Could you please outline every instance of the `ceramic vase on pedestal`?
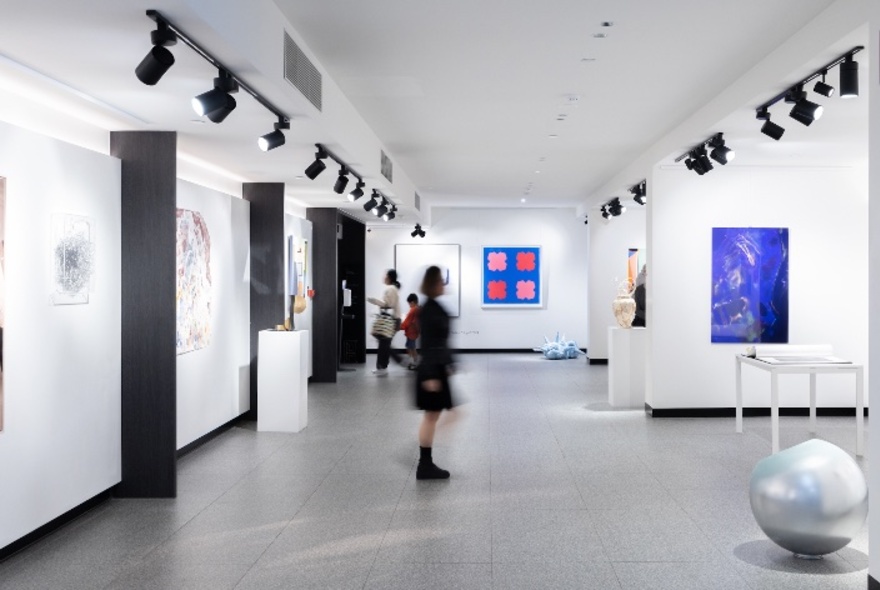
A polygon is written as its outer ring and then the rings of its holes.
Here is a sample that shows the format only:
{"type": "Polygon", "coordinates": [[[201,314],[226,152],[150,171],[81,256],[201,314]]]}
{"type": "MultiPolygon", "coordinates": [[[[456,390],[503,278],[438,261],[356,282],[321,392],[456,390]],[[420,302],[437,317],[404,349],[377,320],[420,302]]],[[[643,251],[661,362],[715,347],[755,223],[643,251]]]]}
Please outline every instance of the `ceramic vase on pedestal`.
{"type": "Polygon", "coordinates": [[[635,314],[636,308],[635,300],[632,298],[630,285],[628,281],[625,281],[618,286],[618,293],[616,297],[612,302],[612,310],[619,326],[626,329],[631,328],[635,314]]]}

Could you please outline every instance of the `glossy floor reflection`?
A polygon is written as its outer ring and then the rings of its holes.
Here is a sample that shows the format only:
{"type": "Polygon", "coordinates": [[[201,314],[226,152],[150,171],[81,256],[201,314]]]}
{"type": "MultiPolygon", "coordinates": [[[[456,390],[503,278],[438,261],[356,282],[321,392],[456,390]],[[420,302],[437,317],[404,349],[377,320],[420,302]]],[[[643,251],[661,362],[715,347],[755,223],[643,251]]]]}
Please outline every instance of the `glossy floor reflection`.
{"type": "MultiPolygon", "coordinates": [[[[607,369],[581,360],[547,361],[538,354],[463,356],[453,385],[462,403],[456,421],[437,433],[435,463],[453,472],[450,481],[416,482],[418,413],[410,407],[411,372],[392,366],[388,377],[372,377],[368,366],[338,376],[340,382],[309,387],[309,427],[300,434],[261,433],[251,425],[233,428],[179,461],[179,498],[171,500],[112,500],[0,565],[0,588],[17,589],[306,589],[592,588],[601,589],[862,589],[867,585],[867,527],[851,545],[819,562],[798,561],[767,540],[751,517],[747,485],[753,465],[770,452],[770,418],[746,418],[746,434],[735,435],[733,419],[651,419],[641,411],[615,411],[607,405],[607,369]]],[[[853,418],[819,418],[819,436],[854,454],[853,418]]],[[[789,446],[807,439],[807,418],[782,418],[781,445],[789,446]]]]}

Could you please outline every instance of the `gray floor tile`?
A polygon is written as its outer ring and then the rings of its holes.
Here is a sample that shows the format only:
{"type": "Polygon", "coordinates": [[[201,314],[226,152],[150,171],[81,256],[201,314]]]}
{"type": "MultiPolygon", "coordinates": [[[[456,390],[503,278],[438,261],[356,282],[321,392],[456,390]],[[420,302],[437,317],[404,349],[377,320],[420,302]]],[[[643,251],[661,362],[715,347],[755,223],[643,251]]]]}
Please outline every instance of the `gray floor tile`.
{"type": "Polygon", "coordinates": [[[107,586],[105,590],[163,590],[172,588],[176,590],[202,590],[206,588],[213,590],[233,590],[248,570],[248,565],[186,563],[175,560],[156,559],[149,560],[129,569],[107,586]]]}
{"type": "Polygon", "coordinates": [[[493,579],[493,588],[499,590],[533,590],[541,588],[551,588],[555,590],[581,590],[585,589],[618,590],[620,586],[611,564],[606,562],[569,561],[570,562],[538,563],[534,562],[522,563],[493,563],[492,571],[493,579]]]}
{"type": "Polygon", "coordinates": [[[627,563],[619,562],[613,564],[620,586],[624,590],[707,590],[749,590],[749,586],[732,565],[720,563],[627,563]]]}
{"type": "Polygon", "coordinates": [[[266,564],[259,562],[253,566],[235,588],[237,590],[325,590],[329,589],[340,590],[359,590],[363,589],[372,568],[372,560],[335,559],[337,560],[319,560],[291,563],[277,562],[266,564]]]}
{"type": "Polygon", "coordinates": [[[397,511],[386,534],[377,558],[378,562],[435,563],[490,563],[492,559],[492,516],[489,510],[459,510],[427,510],[397,511]]]}
{"type": "Polygon", "coordinates": [[[454,563],[406,564],[384,563],[377,563],[370,574],[367,584],[364,588],[368,590],[482,590],[492,587],[492,564],[454,563]]]}
{"type": "Polygon", "coordinates": [[[584,510],[505,510],[493,512],[492,561],[498,563],[521,563],[528,562],[557,563],[581,561],[587,562],[606,561],[607,557],[588,511],[584,510]]]}

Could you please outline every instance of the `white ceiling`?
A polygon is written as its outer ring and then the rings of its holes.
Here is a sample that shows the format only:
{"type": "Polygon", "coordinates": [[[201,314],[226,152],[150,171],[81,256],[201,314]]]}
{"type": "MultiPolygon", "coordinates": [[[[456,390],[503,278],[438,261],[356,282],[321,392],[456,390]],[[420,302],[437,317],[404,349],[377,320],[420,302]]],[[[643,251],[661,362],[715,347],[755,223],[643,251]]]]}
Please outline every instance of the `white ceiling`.
{"type": "MultiPolygon", "coordinates": [[[[426,200],[434,205],[503,207],[524,206],[575,207],[646,150],[753,67],[833,2],[829,0],[742,0],[732,3],[685,0],[645,1],[557,0],[512,3],[508,0],[449,0],[431,3],[408,0],[274,0],[292,26],[426,200]]],[[[314,143],[328,141],[321,121],[309,119],[309,113],[253,68],[195,14],[187,0],[6,0],[0,26],[0,55],[95,99],[108,127],[178,130],[180,150],[214,165],[238,181],[286,182],[290,196],[306,206],[348,206],[331,188],[335,175],[329,170],[313,182],[300,177],[314,154],[314,143]],[[132,71],[146,52],[153,24],[143,13],[148,8],[160,9],[233,70],[295,118],[286,146],[265,154],[255,149],[255,137],[271,130],[272,117],[247,95],[239,94],[238,109],[222,124],[196,122],[188,99],[208,89],[216,71],[192,52],[178,44],[177,63],[156,87],[143,86],[132,71]]],[[[790,131],[779,144],[759,135],[752,104],[745,104],[705,134],[723,130],[738,152],[736,165],[759,165],[771,156],[814,165],[834,164],[837,157],[857,158],[862,148],[847,149],[865,128],[865,100],[827,108],[826,118],[805,130],[782,122],[790,131]]],[[[820,65],[834,55],[804,56],[820,65]]],[[[770,87],[758,102],[780,90],[770,87]]],[[[402,218],[411,221],[416,212],[406,210],[402,218]]],[[[780,87],[797,80],[779,80],[780,87]]]]}

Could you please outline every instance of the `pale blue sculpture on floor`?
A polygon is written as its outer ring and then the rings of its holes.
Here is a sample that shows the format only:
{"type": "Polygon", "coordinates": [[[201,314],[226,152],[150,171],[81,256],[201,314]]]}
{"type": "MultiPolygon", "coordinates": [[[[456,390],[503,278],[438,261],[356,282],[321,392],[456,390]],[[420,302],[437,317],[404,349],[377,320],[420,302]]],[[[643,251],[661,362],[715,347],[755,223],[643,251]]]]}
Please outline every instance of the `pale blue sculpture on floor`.
{"type": "Polygon", "coordinates": [[[553,360],[570,359],[577,358],[582,352],[578,347],[576,341],[566,341],[564,334],[561,338],[557,331],[555,340],[551,341],[545,336],[545,344],[535,350],[543,353],[547,359],[553,360]]]}
{"type": "Polygon", "coordinates": [[[770,456],[758,462],[752,473],[750,483],[750,499],[753,514],[760,527],[773,542],[803,558],[817,558],[836,551],[847,545],[860,530],[866,519],[868,507],[868,494],[866,480],[859,466],[850,455],[835,445],[819,439],[813,439],[770,456]]]}

